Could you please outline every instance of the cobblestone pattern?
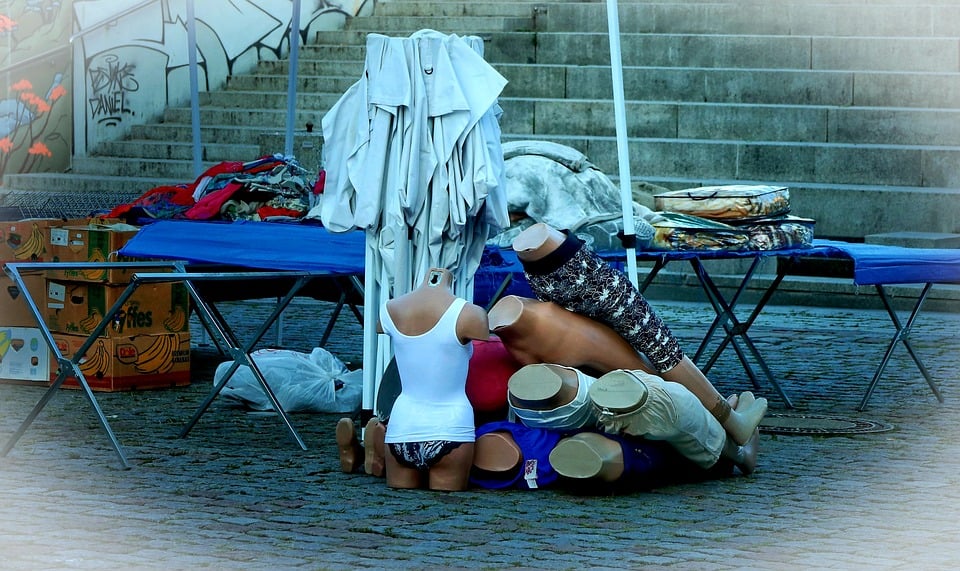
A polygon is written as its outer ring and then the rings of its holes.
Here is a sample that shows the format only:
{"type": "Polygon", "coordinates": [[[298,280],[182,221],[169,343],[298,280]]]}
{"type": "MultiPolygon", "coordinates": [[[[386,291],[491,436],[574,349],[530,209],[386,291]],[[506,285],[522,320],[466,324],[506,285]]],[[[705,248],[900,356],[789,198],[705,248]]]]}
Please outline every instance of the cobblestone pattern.
{"type": "MultiPolygon", "coordinates": [[[[244,412],[216,401],[185,440],[177,434],[211,387],[212,371],[222,358],[209,346],[195,348],[192,386],[177,389],[96,395],[133,467],[124,471],[83,395],[76,391],[59,391],[8,456],[0,459],[0,569],[354,569],[359,568],[462,569],[954,569],[960,567],[960,548],[956,540],[960,515],[960,469],[958,376],[960,315],[930,313],[920,316],[912,341],[943,390],[945,403],[938,403],[904,350],[899,347],[865,413],[855,410],[893,331],[885,312],[771,306],[752,328],[753,336],[800,411],[874,419],[895,425],[893,431],[853,436],[762,436],[760,467],[753,475],[618,494],[577,495],[568,491],[502,492],[475,490],[456,494],[388,489],[380,478],[340,472],[333,434],[337,415],[294,414],[293,421],[310,450],[300,451],[274,414],[244,412]]],[[[328,305],[297,301],[283,322],[285,347],[307,351],[316,342],[328,305]]],[[[692,352],[712,314],[704,304],[656,302],[655,306],[692,352]]],[[[44,392],[39,387],[0,385],[0,439],[6,442],[44,392]]],[[[348,312],[340,318],[330,348],[344,360],[360,362],[360,327],[348,312]]],[[[724,394],[751,388],[729,351],[709,374],[724,394]]],[[[224,310],[243,336],[264,310],[261,303],[226,304],[224,310]]],[[[783,408],[768,386],[756,391],[771,398],[773,413],[783,408]]]]}

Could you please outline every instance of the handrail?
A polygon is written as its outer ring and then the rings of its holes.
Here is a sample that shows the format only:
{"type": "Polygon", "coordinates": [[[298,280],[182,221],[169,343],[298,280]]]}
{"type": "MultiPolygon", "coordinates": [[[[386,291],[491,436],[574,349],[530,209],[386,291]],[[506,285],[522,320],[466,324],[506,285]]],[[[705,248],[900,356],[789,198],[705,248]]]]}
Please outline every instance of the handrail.
{"type": "Polygon", "coordinates": [[[0,74],[5,74],[11,72],[16,69],[27,66],[42,60],[50,58],[61,53],[70,50],[70,46],[61,46],[46,51],[40,54],[34,55],[2,68],[0,68],[0,74]]]}
{"type": "MultiPolygon", "coordinates": [[[[84,36],[92,31],[97,30],[116,20],[158,1],[159,0],[145,0],[140,3],[102,20],[95,24],[70,36],[69,43],[71,44],[77,39],[84,36]]],[[[7,73],[19,68],[24,67],[70,50],[70,46],[66,45],[50,49],[40,54],[34,55],[27,58],[0,68],[0,74],[7,73]]]]}
{"type": "Polygon", "coordinates": [[[159,0],[144,0],[144,1],[119,12],[94,24],[70,36],[69,41],[71,44],[77,39],[93,31],[100,29],[108,24],[151,4],[159,0]]]}

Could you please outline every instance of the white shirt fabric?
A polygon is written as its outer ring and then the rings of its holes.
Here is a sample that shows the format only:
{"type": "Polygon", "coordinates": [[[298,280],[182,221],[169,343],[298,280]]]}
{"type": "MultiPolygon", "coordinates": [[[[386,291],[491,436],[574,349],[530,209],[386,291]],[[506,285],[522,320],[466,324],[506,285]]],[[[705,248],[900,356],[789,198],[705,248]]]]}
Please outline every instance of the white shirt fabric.
{"type": "Polygon", "coordinates": [[[421,442],[435,440],[444,440],[456,442],[475,442],[474,412],[465,391],[466,378],[473,347],[471,342],[461,344],[456,331],[457,320],[466,303],[466,299],[456,298],[431,330],[419,335],[406,335],[398,330],[384,304],[380,314],[383,329],[392,339],[402,388],[392,408],[385,436],[385,443],[421,442]]]}

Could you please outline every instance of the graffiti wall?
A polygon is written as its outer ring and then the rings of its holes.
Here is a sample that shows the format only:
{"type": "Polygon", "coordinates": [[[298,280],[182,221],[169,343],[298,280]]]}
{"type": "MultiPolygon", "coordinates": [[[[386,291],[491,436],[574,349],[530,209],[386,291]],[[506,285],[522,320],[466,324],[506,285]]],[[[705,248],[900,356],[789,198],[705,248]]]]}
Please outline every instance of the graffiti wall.
{"type": "MultiPolygon", "coordinates": [[[[0,40],[11,49],[0,65],[4,71],[4,99],[0,105],[0,172],[63,171],[72,153],[80,155],[95,151],[98,143],[122,138],[135,126],[157,118],[166,107],[190,102],[190,80],[187,0],[0,0],[0,40]],[[57,56],[17,69],[8,69],[12,64],[51,49],[59,49],[57,56]]],[[[259,61],[280,59],[289,53],[293,0],[194,0],[199,91],[221,89],[229,76],[249,72],[259,61]]],[[[301,0],[299,39],[304,43],[321,31],[342,28],[348,17],[372,11],[373,0],[301,0]]]]}
{"type": "Polygon", "coordinates": [[[70,96],[73,75],[69,42],[72,27],[71,0],[14,0],[0,3],[0,121],[0,173],[45,172],[63,171],[69,165],[72,148],[72,101],[70,96]]]}

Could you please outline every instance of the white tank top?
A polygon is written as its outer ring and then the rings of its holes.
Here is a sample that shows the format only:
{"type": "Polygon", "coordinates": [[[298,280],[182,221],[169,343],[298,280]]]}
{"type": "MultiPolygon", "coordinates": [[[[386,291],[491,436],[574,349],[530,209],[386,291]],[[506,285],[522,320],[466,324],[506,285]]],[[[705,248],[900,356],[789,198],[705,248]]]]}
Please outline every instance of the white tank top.
{"type": "Polygon", "coordinates": [[[401,382],[401,391],[392,408],[385,436],[385,443],[417,442],[435,440],[444,440],[458,442],[475,442],[474,412],[465,392],[466,377],[473,346],[471,342],[461,344],[456,331],[458,317],[466,303],[466,299],[456,298],[430,330],[420,335],[405,335],[397,329],[385,305],[381,309],[381,323],[384,331],[391,337],[401,382]]]}

